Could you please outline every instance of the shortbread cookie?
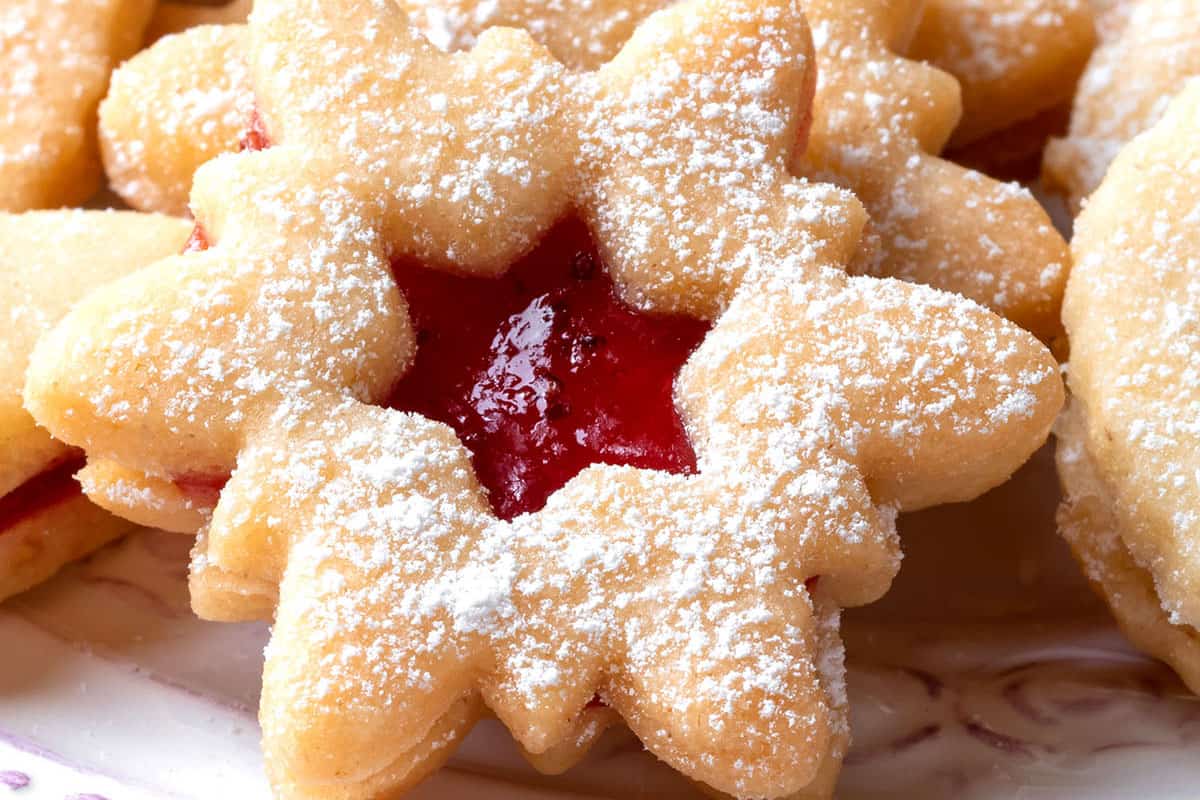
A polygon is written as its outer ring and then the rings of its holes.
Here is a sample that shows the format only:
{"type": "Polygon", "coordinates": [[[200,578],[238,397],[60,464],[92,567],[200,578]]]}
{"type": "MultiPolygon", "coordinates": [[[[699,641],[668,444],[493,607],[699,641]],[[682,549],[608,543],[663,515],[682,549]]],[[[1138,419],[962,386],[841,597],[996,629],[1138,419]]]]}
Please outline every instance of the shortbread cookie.
{"type": "Polygon", "coordinates": [[[1046,185],[1063,193],[1072,209],[1077,211],[1084,199],[1099,185],[1111,161],[1129,140],[1155,123],[1189,76],[1200,76],[1200,3],[1196,0],[1127,0],[1111,5],[1100,18],[1102,42],[1090,59],[1075,99],[1068,136],[1049,142],[1044,158],[1043,175],[1046,185]]]}
{"type": "MultiPolygon", "coordinates": [[[[208,242],[240,242],[262,250],[261,238],[277,225],[271,209],[310,205],[311,187],[323,187],[324,205],[344,216],[354,207],[366,219],[381,218],[389,254],[465,274],[498,274],[531,249],[573,207],[588,221],[625,300],[646,311],[671,312],[685,306],[711,319],[727,304],[746,270],[769,256],[786,263],[822,255],[844,262],[858,244],[840,230],[863,221],[862,207],[845,191],[791,177],[785,167],[793,143],[800,136],[813,68],[802,17],[791,13],[786,30],[771,26],[772,39],[795,55],[780,68],[767,70],[758,115],[739,118],[709,102],[705,126],[691,135],[697,155],[676,163],[645,158],[638,129],[655,123],[666,132],[690,130],[693,114],[676,118],[673,95],[630,97],[633,88],[607,86],[617,75],[631,83],[644,69],[676,69],[676,62],[656,66],[645,37],[598,73],[572,75],[521,32],[494,28],[488,45],[457,56],[437,53],[394,12],[386,12],[400,43],[379,42],[385,52],[415,53],[458,82],[437,89],[411,75],[364,74],[346,97],[385,96],[399,127],[364,126],[345,105],[318,100],[335,78],[309,65],[319,60],[298,45],[277,51],[279,60],[260,64],[259,109],[275,147],[240,158],[218,157],[198,173],[191,200],[208,242]],[[707,201],[703,217],[684,206],[670,215],[661,210],[662,197],[643,186],[707,201]],[[671,169],[710,169],[714,183],[682,182],[671,169]],[[492,128],[469,103],[488,98],[492,128]],[[505,66],[486,83],[475,64],[505,66]],[[230,213],[231,194],[252,207],[230,213]],[[351,197],[373,198],[365,207],[351,197]]],[[[189,415],[196,435],[180,435],[179,411],[195,404],[185,398],[106,395],[142,369],[146,359],[131,359],[104,346],[74,378],[33,381],[78,409],[46,397],[33,399],[71,429],[68,440],[86,442],[94,459],[108,459],[169,480],[228,476],[238,448],[235,420],[257,414],[244,404],[274,406],[285,384],[241,370],[250,357],[222,360],[222,370],[199,359],[235,346],[256,349],[293,329],[289,315],[249,340],[232,341],[234,322],[214,327],[209,345],[177,352],[167,346],[167,338],[135,327],[135,318],[105,313],[90,320],[92,341],[144,339],[157,351],[153,363],[184,359],[193,377],[238,372],[250,392],[234,407],[189,415]],[[152,451],[132,442],[119,414],[137,404],[160,444],[152,451]],[[110,390],[82,390],[93,379],[110,390]]],[[[363,400],[388,392],[411,344],[400,330],[368,328],[321,333],[323,353],[298,385],[354,385],[363,400]],[[366,362],[337,355],[375,352],[366,362]]],[[[376,315],[360,314],[359,327],[400,303],[392,279],[379,264],[346,265],[345,285],[376,315]]],[[[134,303],[152,320],[154,309],[177,304],[176,292],[164,292],[147,272],[111,291],[113,302],[134,303]]],[[[330,265],[318,261],[287,295],[268,304],[306,316],[305,306],[284,303],[303,286],[331,285],[330,265]]],[[[261,37],[286,39],[291,18],[274,3],[261,12],[261,37]]],[[[209,251],[159,268],[164,275],[208,275],[209,251]]],[[[699,102],[706,88],[686,86],[687,73],[664,84],[699,102]]],[[[760,74],[752,62],[717,65],[733,74],[760,74]]],[[[214,298],[234,297],[234,290],[202,278],[214,298]]],[[[43,346],[62,355],[68,340],[51,337],[43,346]]],[[[304,220],[295,219],[296,238],[305,251],[304,220]]],[[[315,51],[328,45],[317,39],[300,43],[315,51]]],[[[706,51],[697,68],[716,69],[706,51]]],[[[106,304],[103,291],[92,297],[98,309],[106,304]]],[[[750,19],[784,5],[777,0],[750,19]]]]}
{"type": "Polygon", "coordinates": [[[878,597],[896,570],[895,510],[972,497],[1006,478],[1042,441],[1062,399],[1056,363],[1032,336],[964,299],[921,286],[844,274],[866,219],[848,192],[791,176],[787,164],[807,122],[814,65],[801,10],[792,0],[692,0],[651,16],[616,56],[594,73],[570,73],[523,31],[493,28],[468,53],[440,54],[392,7],[364,0],[259,0],[251,21],[251,63],[268,149],[215,159],[198,171],[191,198],[199,229],[188,251],[90,296],[41,344],[25,397],[40,421],[99,461],[166,482],[229,479],[193,557],[192,592],[198,612],[219,620],[275,616],[260,712],[268,770],[279,798],[391,797],[440,764],[487,706],[531,755],[578,752],[603,705],[620,715],[656,755],[708,787],[742,796],[829,795],[847,740],[837,609],[878,597]]]}
{"type": "MultiPolygon", "coordinates": [[[[859,193],[873,216],[878,244],[858,260],[858,268],[882,276],[896,276],[965,294],[1048,339],[1058,332],[1058,306],[1067,265],[1067,247],[1035,200],[1019,186],[1003,184],[935,158],[955,127],[959,112],[957,88],[949,76],[900,57],[919,18],[919,3],[874,0],[849,5],[814,0],[804,6],[821,35],[817,37],[821,79],[814,142],[804,160],[792,163],[793,170],[837,181],[859,193]]],[[[117,190],[136,208],[181,210],[187,174],[212,152],[231,148],[250,124],[247,118],[235,122],[230,110],[252,103],[253,90],[243,83],[240,92],[226,92],[240,80],[240,61],[227,48],[240,35],[229,30],[218,39],[196,32],[190,42],[163,42],[128,65],[129,81],[118,79],[101,115],[106,152],[125,155],[109,160],[117,190]],[[198,75],[206,86],[220,87],[222,102],[202,106],[185,99],[208,96],[193,83],[198,75]],[[172,142],[179,135],[196,136],[212,137],[204,144],[172,142]],[[153,151],[171,155],[160,163],[141,155],[153,151]],[[188,65],[173,71],[165,62],[188,65]]],[[[609,0],[586,5],[586,14],[573,5],[534,0],[482,4],[474,0],[411,0],[403,4],[432,41],[449,49],[469,45],[483,29],[498,23],[527,29],[571,67],[582,68],[605,62],[628,36],[635,23],[663,2],[609,0]]]]}
{"type": "Polygon", "coordinates": [[[1072,407],[1059,432],[1059,467],[1067,498],[1060,511],[1060,528],[1133,642],[1172,664],[1194,691],[1200,688],[1200,562],[1196,545],[1200,532],[1197,453],[1200,449],[1200,249],[1196,225],[1200,213],[1200,84],[1193,83],[1171,104],[1164,118],[1123,150],[1077,220],[1073,245],[1076,257],[1063,314],[1070,337],[1072,407]]]}
{"type": "Polygon", "coordinates": [[[0,10],[0,209],[11,211],[79,204],[98,189],[101,172],[97,149],[94,117],[97,103],[103,97],[112,68],[137,49],[154,0],[79,0],[70,3],[35,0],[6,0],[0,10]]]}
{"type": "Polygon", "coordinates": [[[923,60],[954,75],[962,86],[963,114],[951,138],[950,147],[956,150],[1069,102],[1095,42],[1092,10],[1087,0],[928,0],[909,54],[913,58],[923,60]]]}
{"type": "Polygon", "coordinates": [[[76,300],[90,290],[179,249],[189,232],[185,221],[146,215],[75,211],[0,214],[0,270],[6,278],[0,286],[0,305],[7,310],[7,322],[0,336],[0,539],[0,600],[46,579],[64,564],[101,546],[130,528],[129,523],[103,512],[84,498],[72,476],[83,460],[77,451],[50,437],[21,406],[21,392],[26,368],[37,338],[59,320],[76,300]]]}

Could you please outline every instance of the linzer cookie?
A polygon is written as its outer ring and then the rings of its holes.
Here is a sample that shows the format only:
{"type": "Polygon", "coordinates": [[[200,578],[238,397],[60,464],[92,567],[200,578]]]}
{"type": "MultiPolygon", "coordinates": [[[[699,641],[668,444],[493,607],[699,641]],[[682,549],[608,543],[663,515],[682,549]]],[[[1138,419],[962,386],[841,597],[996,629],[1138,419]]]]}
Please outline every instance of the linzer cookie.
{"type": "MultiPolygon", "coordinates": [[[[1058,332],[1058,306],[1067,266],[1067,248],[1036,201],[1019,186],[1000,183],[936,158],[959,119],[958,87],[948,75],[901,57],[919,20],[918,3],[869,1],[852,4],[812,2],[805,5],[817,31],[820,82],[813,141],[805,155],[799,139],[791,170],[840,182],[860,194],[872,215],[875,245],[857,259],[856,268],[882,276],[897,276],[965,294],[1048,339],[1058,332]]],[[[241,81],[241,62],[228,50],[240,34],[228,28],[223,34],[191,33],[187,42],[164,41],[126,66],[130,79],[118,78],[102,112],[102,128],[115,185],[125,198],[138,208],[181,210],[188,174],[213,152],[232,149],[249,128],[250,118],[235,119],[232,112],[252,102],[253,90],[241,81]],[[197,104],[186,99],[206,96],[197,80],[222,92],[220,102],[197,104]],[[148,153],[162,154],[161,160],[143,157],[148,153]]],[[[452,48],[473,42],[482,30],[498,23],[527,29],[570,66],[580,68],[603,63],[628,36],[635,23],[661,3],[615,0],[587,5],[586,13],[560,3],[524,2],[478,4],[412,0],[404,5],[433,42],[452,48]]]]}
{"type": "Polygon", "coordinates": [[[1169,107],[1163,119],[1121,151],[1076,223],[1073,247],[1076,257],[1063,314],[1071,344],[1071,408],[1059,432],[1058,464],[1067,497],[1060,511],[1059,526],[1131,641],[1172,665],[1193,690],[1200,690],[1200,589],[1197,453],[1200,448],[1200,252],[1195,226],[1200,213],[1200,85],[1193,82],[1169,107]]]}
{"type": "Polygon", "coordinates": [[[97,148],[94,115],[114,66],[137,49],[153,5],[152,0],[79,0],[75,2],[43,2],[39,0],[6,0],[0,10],[0,209],[11,211],[77,204],[89,198],[99,187],[101,172],[97,148]]]}
{"type": "Polygon", "coordinates": [[[24,396],[40,421],[100,464],[158,486],[222,488],[192,561],[193,606],[209,619],[275,618],[260,712],[268,771],[278,798],[392,797],[438,766],[488,707],[537,763],[562,766],[618,715],[662,760],[711,789],[745,797],[829,796],[848,739],[838,608],[878,598],[898,567],[895,512],[974,496],[1005,479],[1043,440],[1062,400],[1056,363],[1031,335],[965,299],[918,285],[845,274],[866,218],[848,192],[792,176],[788,162],[805,135],[815,67],[802,11],[792,0],[691,0],[652,15],[597,72],[571,73],[523,30],[489,29],[469,52],[441,53],[390,4],[358,0],[259,0],[250,25],[250,55],[263,150],[219,157],[198,170],[190,199],[198,227],[187,251],[89,296],[40,345],[24,396]]]}
{"type": "Polygon", "coordinates": [[[951,149],[960,148],[1039,117],[1071,101],[1077,82],[1095,43],[1092,8],[1088,0],[928,0],[908,55],[927,62],[954,75],[962,86],[963,114],[949,142],[951,149]]]}
{"type": "MultiPolygon", "coordinates": [[[[360,398],[383,399],[411,347],[401,330],[373,326],[397,315],[401,301],[385,261],[406,258],[461,274],[496,275],[527,253],[575,206],[589,222],[623,298],[647,310],[666,312],[691,303],[713,317],[727,304],[746,270],[769,255],[803,264],[819,253],[843,261],[858,244],[842,228],[862,223],[863,211],[848,192],[792,177],[784,167],[793,142],[800,136],[813,70],[802,15],[788,14],[790,27],[771,26],[772,38],[794,55],[779,69],[738,63],[720,65],[735,76],[745,71],[771,81],[755,109],[763,118],[720,113],[721,105],[709,105],[711,120],[693,134],[696,162],[647,159],[638,128],[655,120],[668,131],[688,131],[696,114],[677,117],[674,95],[664,92],[661,107],[643,107],[605,82],[642,73],[629,65],[641,51],[629,49],[604,72],[572,76],[524,33],[494,28],[489,45],[458,56],[438,53],[394,11],[383,15],[401,42],[377,44],[384,53],[420,54],[447,86],[440,91],[411,71],[396,77],[370,72],[349,88],[320,74],[314,52],[327,44],[318,36],[282,50],[263,47],[280,60],[260,65],[258,108],[272,147],[262,152],[217,158],[198,174],[191,201],[200,224],[196,243],[221,242],[226,248],[245,240],[247,273],[265,288],[293,287],[278,299],[263,303],[278,309],[278,325],[249,340],[232,339],[237,324],[214,322],[211,343],[200,349],[160,350],[154,362],[186,358],[196,374],[240,382],[236,409],[188,412],[209,435],[174,437],[178,410],[194,404],[181,398],[145,398],[147,425],[161,425],[154,457],[126,441],[129,431],[91,391],[67,391],[62,398],[81,407],[54,412],[73,429],[70,440],[87,440],[94,459],[144,466],[143,473],[193,484],[229,475],[239,444],[230,421],[258,414],[247,403],[275,406],[284,387],[352,385],[360,398]],[[266,259],[262,238],[275,238],[273,208],[307,208],[316,186],[326,195],[316,206],[344,218],[362,217],[386,244],[384,262],[361,261],[338,265],[266,259]],[[268,380],[255,354],[264,343],[302,334],[309,318],[306,296],[325,286],[345,286],[341,304],[361,306],[350,325],[319,333],[324,351],[296,378],[284,347],[272,347],[281,365],[268,380]],[[399,127],[362,123],[343,105],[313,102],[332,85],[352,98],[385,96],[387,107],[405,108],[399,127]],[[643,187],[666,185],[679,197],[706,198],[705,217],[686,209],[664,213],[660,196],[643,187]],[[725,177],[723,183],[687,182],[673,172],[691,164],[725,177]],[[245,357],[222,356],[219,368],[196,361],[202,354],[249,348],[245,357]],[[488,97],[493,128],[482,126],[480,112],[469,104],[488,97]],[[477,65],[483,61],[504,69],[485,82],[477,65]],[[231,195],[248,209],[230,214],[231,195]],[[267,280],[284,269],[296,278],[267,280]],[[179,439],[179,453],[161,443],[179,439]]],[[[92,365],[75,372],[78,388],[93,379],[115,387],[143,366],[104,345],[92,365]]],[[[213,298],[248,296],[207,277],[217,256],[209,250],[158,269],[212,286],[213,298]]],[[[135,289],[145,316],[178,300],[160,289],[150,270],[125,283],[113,296],[125,305],[135,289]]],[[[134,328],[134,316],[95,317],[92,340],[166,342],[164,336],[134,328]]],[[[263,20],[259,36],[285,38],[293,18],[272,5],[276,15],[263,20]]],[[[289,212],[290,226],[329,227],[315,215],[309,223],[289,212]]],[[[713,52],[701,51],[696,69],[715,69],[713,52]]],[[[352,37],[337,51],[343,55],[361,50],[352,37]]],[[[702,87],[675,87],[698,102],[702,87]]],[[[306,254],[313,245],[298,233],[298,248],[306,254]]],[[[665,72],[680,66],[673,60],[657,67],[665,72]]],[[[51,351],[67,343],[56,339],[44,345],[51,351]]],[[[656,65],[644,53],[637,67],[656,65]]]]}
{"type": "Polygon", "coordinates": [[[62,566],[112,540],[130,527],[129,523],[105,513],[85,499],[72,475],[82,466],[82,456],[41,429],[21,406],[21,389],[34,342],[66,313],[71,304],[90,290],[179,249],[189,233],[185,222],[156,216],[97,212],[31,212],[23,214],[0,214],[0,271],[6,277],[0,289],[0,305],[7,310],[7,322],[0,334],[0,558],[0,600],[48,578],[62,566]]]}
{"type": "Polygon", "coordinates": [[[1111,161],[1128,141],[1154,124],[1189,77],[1200,76],[1200,3],[1195,0],[1125,0],[1109,4],[1099,19],[1103,44],[1094,52],[1082,79],[1074,102],[1068,135],[1049,143],[1044,157],[1043,174],[1046,185],[1063,193],[1073,209],[1077,211],[1085,198],[1100,184],[1111,161]]]}

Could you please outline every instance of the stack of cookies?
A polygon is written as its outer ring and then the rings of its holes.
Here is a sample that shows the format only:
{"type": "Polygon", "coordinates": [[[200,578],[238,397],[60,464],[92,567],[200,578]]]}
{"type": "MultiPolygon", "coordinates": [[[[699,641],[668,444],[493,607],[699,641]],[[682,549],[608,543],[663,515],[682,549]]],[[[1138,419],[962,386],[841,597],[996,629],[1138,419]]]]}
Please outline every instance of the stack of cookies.
{"type": "Polygon", "coordinates": [[[498,717],[535,769],[568,770],[610,726],[627,726],[650,753],[714,796],[829,798],[851,740],[840,611],[879,600],[902,567],[897,514],[975,498],[1004,483],[1054,434],[1064,494],[1059,528],[1128,637],[1200,691],[1200,463],[1200,236],[1200,84],[1200,4],[1182,0],[269,0],[210,6],[144,0],[11,0],[0,12],[0,255],[10,321],[0,353],[0,600],[24,591],[140,525],[194,537],[188,580],[192,610],[207,621],[270,621],[259,715],[265,764],[274,796],[294,800],[395,798],[438,768],[482,716],[498,717]]]}

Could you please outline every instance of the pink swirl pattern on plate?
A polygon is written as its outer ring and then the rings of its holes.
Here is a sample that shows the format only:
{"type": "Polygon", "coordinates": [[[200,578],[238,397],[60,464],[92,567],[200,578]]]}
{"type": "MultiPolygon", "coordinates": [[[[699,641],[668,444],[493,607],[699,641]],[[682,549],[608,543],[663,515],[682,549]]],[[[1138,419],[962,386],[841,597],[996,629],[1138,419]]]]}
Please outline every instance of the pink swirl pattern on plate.
{"type": "Polygon", "coordinates": [[[19,771],[11,770],[9,771],[0,771],[0,784],[12,790],[22,789],[28,786],[31,780],[27,774],[19,771]]]}

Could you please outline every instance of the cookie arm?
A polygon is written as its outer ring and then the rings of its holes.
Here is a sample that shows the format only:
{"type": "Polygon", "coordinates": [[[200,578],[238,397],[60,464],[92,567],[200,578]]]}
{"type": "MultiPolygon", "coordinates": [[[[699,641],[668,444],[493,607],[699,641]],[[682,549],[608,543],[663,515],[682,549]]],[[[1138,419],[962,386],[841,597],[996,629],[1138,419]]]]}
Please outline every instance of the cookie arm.
{"type": "Polygon", "coordinates": [[[121,65],[114,73],[107,94],[99,109],[99,136],[105,171],[115,192],[134,209],[184,215],[189,211],[188,201],[194,173],[204,163],[221,154],[236,151],[251,119],[254,103],[247,58],[249,35],[244,25],[201,26],[161,40],[121,65]]]}
{"type": "Polygon", "coordinates": [[[1046,439],[1065,396],[1055,358],[1032,335],[969,301],[926,287],[893,281],[874,284],[875,298],[854,323],[857,333],[845,330],[843,337],[859,336],[864,352],[875,358],[874,381],[851,396],[865,428],[857,459],[878,501],[897,504],[902,511],[971,499],[1006,480],[1046,439]],[[900,331],[916,332],[927,344],[924,351],[897,359],[895,349],[904,346],[900,331]]]}

